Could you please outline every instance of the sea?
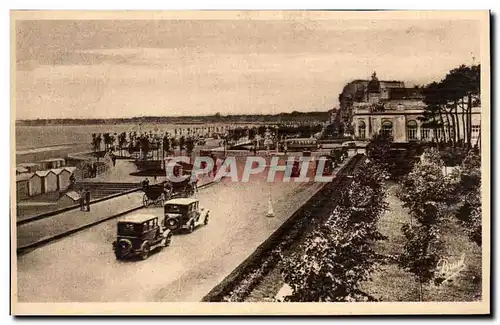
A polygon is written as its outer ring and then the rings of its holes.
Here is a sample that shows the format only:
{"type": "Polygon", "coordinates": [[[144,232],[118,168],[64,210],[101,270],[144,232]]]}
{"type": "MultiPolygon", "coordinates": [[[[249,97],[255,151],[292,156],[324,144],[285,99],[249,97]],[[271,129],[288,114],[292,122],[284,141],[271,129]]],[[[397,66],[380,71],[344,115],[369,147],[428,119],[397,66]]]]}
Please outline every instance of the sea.
{"type": "MultiPolygon", "coordinates": [[[[59,124],[61,125],[39,126],[16,126],[15,132],[16,154],[16,163],[26,163],[39,161],[45,159],[63,157],[67,155],[82,152],[87,152],[91,150],[91,145],[92,133],[105,133],[140,132],[158,131],[163,133],[167,131],[173,133],[175,129],[183,129],[197,127],[205,127],[209,125],[205,124],[143,124],[140,126],[136,124],[91,125],[69,125],[59,124]]],[[[210,124],[214,126],[221,126],[224,124],[210,124]]]]}

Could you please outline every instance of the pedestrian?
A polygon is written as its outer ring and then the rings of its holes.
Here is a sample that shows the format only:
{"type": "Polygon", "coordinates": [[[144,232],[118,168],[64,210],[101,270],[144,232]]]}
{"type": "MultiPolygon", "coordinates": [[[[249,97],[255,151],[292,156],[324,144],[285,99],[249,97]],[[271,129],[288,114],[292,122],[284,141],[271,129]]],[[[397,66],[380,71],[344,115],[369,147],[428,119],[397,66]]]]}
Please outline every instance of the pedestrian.
{"type": "Polygon", "coordinates": [[[116,156],[112,153],[110,154],[113,165],[113,168],[116,164],[116,156]]]}
{"type": "Polygon", "coordinates": [[[149,182],[148,178],[145,178],[145,180],[143,180],[142,185],[143,189],[145,189],[149,186],[149,182]]]}
{"type": "Polygon", "coordinates": [[[169,199],[171,197],[173,190],[173,186],[170,180],[166,180],[166,182],[164,184],[164,192],[166,199],[169,199]]]}
{"type": "Polygon", "coordinates": [[[81,211],[85,211],[85,193],[83,189],[80,189],[79,193],[79,197],[80,209],[81,211]]]}
{"type": "Polygon", "coordinates": [[[91,167],[91,171],[92,177],[93,178],[97,177],[97,168],[95,164],[96,163],[92,163],[91,167]]]}
{"type": "Polygon", "coordinates": [[[213,175],[211,176],[215,177],[217,173],[217,157],[214,156],[214,163],[213,167],[212,172],[213,175]]]}
{"type": "Polygon", "coordinates": [[[85,190],[85,194],[86,208],[87,208],[86,211],[89,212],[90,212],[90,206],[91,194],[89,189],[88,188],[85,190]]]}
{"type": "Polygon", "coordinates": [[[75,183],[76,183],[76,179],[74,175],[75,174],[71,174],[70,179],[69,177],[70,183],[70,189],[74,189],[75,183]]]}
{"type": "Polygon", "coordinates": [[[198,193],[198,187],[199,175],[193,175],[191,178],[191,185],[193,188],[193,192],[198,193]]]}

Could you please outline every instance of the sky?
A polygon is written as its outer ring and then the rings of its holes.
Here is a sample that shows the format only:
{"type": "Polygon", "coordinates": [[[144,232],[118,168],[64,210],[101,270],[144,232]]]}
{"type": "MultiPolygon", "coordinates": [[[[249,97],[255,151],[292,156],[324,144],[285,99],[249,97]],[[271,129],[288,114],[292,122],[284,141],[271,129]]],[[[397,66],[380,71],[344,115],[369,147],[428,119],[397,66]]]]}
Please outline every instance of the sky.
{"type": "Polygon", "coordinates": [[[380,80],[402,80],[408,86],[425,84],[443,78],[448,70],[463,64],[479,63],[479,26],[474,20],[337,20],[287,19],[283,20],[39,20],[16,21],[16,119],[52,118],[111,118],[141,116],[169,116],[223,114],[263,114],[297,111],[324,111],[338,106],[338,96],[345,84],[356,79],[369,79],[374,70],[380,80]]]}

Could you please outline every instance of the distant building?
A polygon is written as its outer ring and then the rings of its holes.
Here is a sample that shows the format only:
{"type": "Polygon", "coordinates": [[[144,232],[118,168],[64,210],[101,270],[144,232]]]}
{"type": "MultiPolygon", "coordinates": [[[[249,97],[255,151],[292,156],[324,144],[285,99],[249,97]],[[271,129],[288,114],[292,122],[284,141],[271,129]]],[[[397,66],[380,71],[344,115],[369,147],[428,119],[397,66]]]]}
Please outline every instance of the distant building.
{"type": "Polygon", "coordinates": [[[19,167],[21,167],[27,170],[28,170],[29,173],[33,173],[42,169],[40,164],[36,163],[23,163],[16,165],[19,167]]]}
{"type": "Polygon", "coordinates": [[[17,166],[16,169],[16,175],[24,174],[29,173],[29,170],[26,168],[21,166],[17,166]]]}
{"type": "Polygon", "coordinates": [[[41,166],[42,166],[42,170],[46,170],[51,169],[60,168],[65,166],[65,159],[63,158],[50,158],[52,159],[47,159],[40,162],[41,166]]]}
{"type": "MultiPolygon", "coordinates": [[[[395,142],[430,141],[443,138],[442,132],[428,128],[419,120],[426,108],[420,88],[406,88],[403,82],[395,81],[379,81],[374,72],[371,80],[366,83],[359,83],[354,95],[349,98],[352,114],[350,118],[352,130],[356,138],[360,140],[368,140],[378,133],[385,133],[392,136],[395,142]]],[[[473,145],[480,136],[480,107],[474,107],[472,111],[472,133],[471,138],[473,145]]],[[[458,130],[463,136],[464,132],[461,121],[462,112],[459,111],[458,130]]]]}

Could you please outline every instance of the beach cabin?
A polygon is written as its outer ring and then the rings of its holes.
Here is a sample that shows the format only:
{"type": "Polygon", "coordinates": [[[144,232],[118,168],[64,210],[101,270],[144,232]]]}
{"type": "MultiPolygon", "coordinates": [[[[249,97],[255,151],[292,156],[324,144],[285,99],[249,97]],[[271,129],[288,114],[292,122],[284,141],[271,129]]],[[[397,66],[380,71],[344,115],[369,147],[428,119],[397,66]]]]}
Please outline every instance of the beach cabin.
{"type": "Polygon", "coordinates": [[[65,190],[69,187],[71,183],[70,178],[76,168],[72,167],[69,167],[72,169],[64,168],[60,168],[51,170],[58,176],[58,189],[61,191],[65,190]]]}
{"type": "Polygon", "coordinates": [[[60,198],[58,204],[60,204],[62,206],[70,206],[74,205],[79,204],[80,195],[78,192],[74,191],[70,191],[60,198]]]}
{"type": "Polygon", "coordinates": [[[60,182],[62,181],[61,180],[65,181],[64,180],[64,176],[63,174],[63,179],[61,179],[61,174],[63,170],[63,168],[54,168],[56,169],[51,169],[51,173],[52,171],[57,177],[57,190],[59,191],[65,189],[64,184],[60,182]]]}
{"type": "Polygon", "coordinates": [[[32,196],[36,196],[41,194],[44,193],[44,177],[37,173],[40,173],[38,172],[37,172],[33,174],[32,175],[29,180],[29,195],[32,196]]]}
{"type": "Polygon", "coordinates": [[[26,199],[30,197],[30,185],[29,187],[30,180],[33,175],[32,173],[22,173],[24,174],[17,175],[16,178],[16,198],[21,200],[26,199]]]}
{"type": "Polygon", "coordinates": [[[53,170],[49,170],[47,174],[45,176],[45,191],[46,193],[53,192],[58,190],[58,177],[53,170]]]}
{"type": "Polygon", "coordinates": [[[16,166],[21,167],[22,167],[28,170],[29,173],[34,173],[37,171],[41,170],[41,168],[40,164],[34,163],[23,163],[16,166]]]}
{"type": "Polygon", "coordinates": [[[24,174],[29,173],[29,170],[26,168],[21,166],[17,166],[16,169],[16,175],[24,174]]]}
{"type": "Polygon", "coordinates": [[[52,159],[47,159],[40,162],[43,171],[44,170],[55,169],[60,168],[65,166],[65,162],[64,158],[50,158],[52,159]]]}
{"type": "Polygon", "coordinates": [[[56,174],[51,170],[45,170],[43,171],[37,171],[33,177],[37,176],[40,178],[41,182],[41,193],[46,193],[53,192],[58,190],[58,178],[56,174]]]}

